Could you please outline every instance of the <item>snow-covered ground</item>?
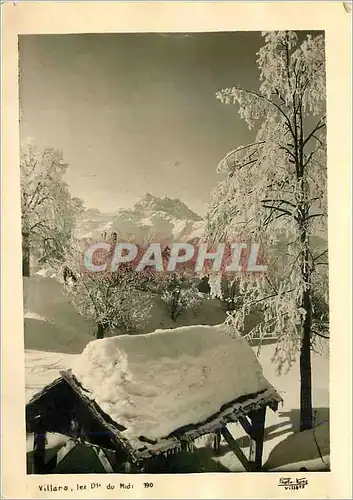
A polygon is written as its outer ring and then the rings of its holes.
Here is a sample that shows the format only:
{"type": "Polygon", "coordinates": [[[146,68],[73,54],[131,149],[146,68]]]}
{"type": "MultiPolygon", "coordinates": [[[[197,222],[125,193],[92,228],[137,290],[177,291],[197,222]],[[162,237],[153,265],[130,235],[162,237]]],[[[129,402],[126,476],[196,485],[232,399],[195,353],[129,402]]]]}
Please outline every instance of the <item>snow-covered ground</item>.
{"type": "MultiPolygon", "coordinates": [[[[305,437],[299,432],[300,384],[299,359],[294,363],[290,371],[280,375],[276,373],[276,365],[271,362],[274,350],[274,345],[266,345],[261,348],[259,360],[263,368],[264,375],[277,390],[283,398],[283,405],[279,407],[277,414],[268,409],[266,417],[265,441],[263,455],[264,467],[269,470],[274,470],[280,467],[284,470],[297,470],[301,467],[305,467],[310,470],[325,469],[329,463],[329,357],[312,352],[312,367],[313,405],[315,409],[315,426],[323,425],[315,434],[311,431],[306,431],[305,437]],[[320,457],[320,452],[324,457],[324,463],[320,457]],[[315,440],[319,443],[319,450],[315,440]]],[[[241,466],[229,449],[224,442],[219,461],[230,470],[242,470],[241,466]]],[[[242,428],[234,423],[229,429],[247,455],[249,442],[242,428]]]]}
{"type": "MultiPolygon", "coordinates": [[[[78,354],[82,352],[86,345],[95,338],[97,326],[92,322],[82,317],[69,302],[63,291],[62,286],[53,275],[53,271],[45,272],[41,269],[29,278],[23,278],[24,294],[24,335],[26,348],[35,350],[78,354]]],[[[171,319],[166,307],[157,294],[153,299],[152,304],[151,315],[140,333],[148,333],[158,329],[174,328],[178,326],[201,325],[215,325],[224,322],[226,314],[219,299],[205,298],[201,299],[201,304],[196,314],[191,308],[179,316],[176,322],[171,319]]],[[[109,335],[117,335],[121,332],[109,332],[109,335]]]]}
{"type": "MultiPolygon", "coordinates": [[[[276,366],[270,362],[275,345],[267,345],[262,347],[259,359],[262,366],[264,375],[283,397],[284,402],[276,414],[268,410],[266,421],[266,428],[263,461],[267,470],[290,470],[294,471],[304,467],[310,470],[327,469],[329,465],[329,386],[328,357],[313,353],[312,358],[313,380],[313,390],[316,424],[316,430],[299,433],[299,365],[297,361],[288,373],[280,376],[276,373],[276,366]]],[[[78,356],[67,354],[26,350],[26,389],[27,401],[36,392],[59,375],[59,370],[72,367],[78,356]]],[[[233,453],[229,449],[226,443],[222,442],[220,456],[214,457],[210,437],[203,437],[196,442],[198,452],[218,462],[230,471],[239,471],[244,470],[233,453]]],[[[242,428],[236,424],[232,424],[229,428],[243,450],[247,454],[249,442],[242,428]]],[[[51,436],[48,444],[57,445],[61,438],[51,436]]],[[[29,439],[28,444],[30,451],[32,444],[29,439]]]]}

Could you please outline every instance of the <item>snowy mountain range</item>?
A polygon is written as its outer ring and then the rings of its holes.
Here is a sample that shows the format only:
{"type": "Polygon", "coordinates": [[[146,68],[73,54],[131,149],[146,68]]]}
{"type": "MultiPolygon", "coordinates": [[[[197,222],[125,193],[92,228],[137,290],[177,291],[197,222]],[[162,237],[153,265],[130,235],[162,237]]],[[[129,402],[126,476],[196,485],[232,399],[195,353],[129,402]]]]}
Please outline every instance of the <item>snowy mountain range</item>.
{"type": "MultiPolygon", "coordinates": [[[[174,199],[166,197],[160,198],[148,193],[129,209],[121,209],[114,213],[103,213],[96,209],[86,209],[78,224],[78,238],[91,238],[96,241],[110,238],[115,232],[118,239],[125,239],[139,243],[145,243],[152,240],[157,241],[182,242],[199,240],[203,235],[205,223],[201,216],[192,211],[188,206],[179,199],[174,199]]],[[[314,234],[311,238],[311,248],[318,254],[327,247],[327,239],[314,234]]],[[[275,247],[275,253],[283,253],[283,249],[288,243],[287,236],[282,236],[275,247]]]]}
{"type": "Polygon", "coordinates": [[[157,239],[168,239],[168,241],[190,241],[198,238],[203,234],[204,223],[201,217],[193,211],[179,199],[166,198],[159,198],[148,193],[130,209],[121,209],[114,213],[103,213],[95,209],[87,209],[82,216],[78,226],[78,233],[81,238],[88,237],[95,239],[107,237],[116,232],[118,237],[130,238],[134,241],[145,241],[151,238],[157,239]]]}

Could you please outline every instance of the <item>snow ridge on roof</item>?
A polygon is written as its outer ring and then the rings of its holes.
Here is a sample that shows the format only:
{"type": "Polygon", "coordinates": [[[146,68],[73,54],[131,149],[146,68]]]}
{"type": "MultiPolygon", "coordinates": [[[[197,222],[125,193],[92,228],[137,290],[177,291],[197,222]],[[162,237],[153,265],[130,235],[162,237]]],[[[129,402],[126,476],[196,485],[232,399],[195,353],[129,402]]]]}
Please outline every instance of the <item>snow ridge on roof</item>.
{"type": "Polygon", "coordinates": [[[152,439],[159,439],[167,436],[180,427],[201,422],[218,412],[223,405],[243,396],[255,394],[268,388],[269,384],[263,376],[261,366],[248,343],[243,338],[233,338],[228,335],[222,325],[216,327],[206,326],[196,326],[182,327],[169,330],[158,330],[149,334],[132,336],[126,335],[98,340],[90,342],[75,362],[72,369],[74,375],[89,393],[89,397],[95,401],[113,420],[127,428],[123,433],[129,440],[141,436],[152,439]]]}

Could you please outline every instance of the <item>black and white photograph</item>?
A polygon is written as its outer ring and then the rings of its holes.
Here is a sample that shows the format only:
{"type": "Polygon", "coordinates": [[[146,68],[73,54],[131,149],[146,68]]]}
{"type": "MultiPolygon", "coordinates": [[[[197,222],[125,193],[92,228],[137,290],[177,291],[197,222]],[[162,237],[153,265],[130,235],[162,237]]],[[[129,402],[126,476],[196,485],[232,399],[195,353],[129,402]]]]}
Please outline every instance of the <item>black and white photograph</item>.
{"type": "Polygon", "coordinates": [[[27,474],[154,474],[298,472],[301,481],[282,483],[288,489],[304,489],[307,472],[330,471],[329,365],[330,327],[328,271],[326,125],[326,59],[325,31],[270,31],[163,32],[52,34],[23,34],[19,36],[19,105],[23,302],[24,327],[26,458],[27,474]]]}

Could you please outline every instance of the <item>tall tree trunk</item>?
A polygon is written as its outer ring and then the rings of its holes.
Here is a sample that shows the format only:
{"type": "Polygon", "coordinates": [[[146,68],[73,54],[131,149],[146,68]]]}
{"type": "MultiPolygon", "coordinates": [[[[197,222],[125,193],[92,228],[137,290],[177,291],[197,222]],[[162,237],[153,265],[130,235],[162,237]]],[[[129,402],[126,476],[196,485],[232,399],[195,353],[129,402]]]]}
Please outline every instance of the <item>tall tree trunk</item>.
{"type": "Polygon", "coordinates": [[[29,233],[23,231],[22,236],[22,274],[25,278],[30,276],[30,244],[29,233]]]}
{"type": "Polygon", "coordinates": [[[305,311],[305,315],[301,325],[300,371],[300,429],[301,431],[313,428],[312,382],[311,363],[311,340],[312,318],[312,299],[311,276],[312,272],[310,258],[310,252],[308,219],[310,208],[308,197],[307,174],[304,163],[304,128],[302,108],[302,102],[299,101],[298,106],[296,106],[295,92],[293,98],[294,123],[295,137],[295,151],[297,179],[300,187],[299,192],[299,204],[298,208],[300,239],[302,245],[301,256],[301,265],[302,279],[305,287],[303,293],[301,306],[305,311]]]}
{"type": "Polygon", "coordinates": [[[311,276],[311,271],[309,259],[310,253],[307,225],[305,220],[308,212],[306,207],[303,212],[303,217],[301,225],[301,241],[303,245],[302,256],[302,277],[305,284],[305,288],[302,299],[302,307],[305,311],[305,317],[302,322],[301,331],[300,366],[300,377],[301,381],[300,390],[300,429],[301,431],[313,428],[312,382],[311,363],[311,340],[312,318],[312,299],[311,276]]]}
{"type": "Polygon", "coordinates": [[[97,327],[97,333],[96,338],[99,339],[103,339],[105,335],[106,326],[103,323],[99,322],[98,322],[97,327]]]}
{"type": "Polygon", "coordinates": [[[300,394],[300,431],[313,428],[312,386],[311,361],[311,328],[312,324],[311,299],[311,292],[309,290],[304,293],[303,302],[303,306],[306,311],[306,317],[303,323],[300,356],[300,375],[301,379],[300,394]]]}

